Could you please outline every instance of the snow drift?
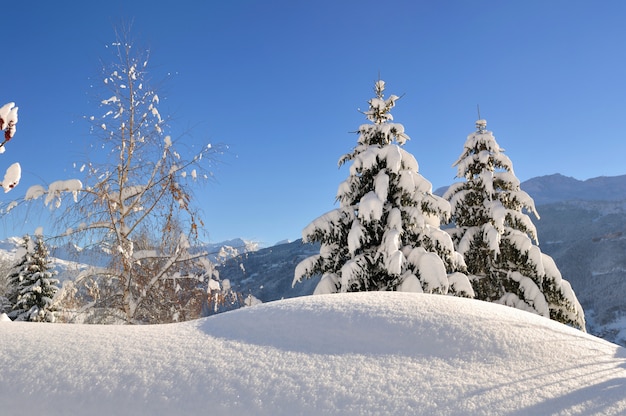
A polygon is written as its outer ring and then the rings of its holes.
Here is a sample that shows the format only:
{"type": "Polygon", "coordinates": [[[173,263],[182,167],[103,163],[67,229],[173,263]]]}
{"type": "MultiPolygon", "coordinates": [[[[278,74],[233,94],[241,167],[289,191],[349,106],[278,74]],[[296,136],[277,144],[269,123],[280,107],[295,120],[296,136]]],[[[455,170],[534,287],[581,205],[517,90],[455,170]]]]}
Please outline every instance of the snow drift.
{"type": "Polygon", "coordinates": [[[368,292],[304,297],[268,303],[186,323],[148,326],[112,326],[0,322],[0,414],[82,414],[99,415],[122,414],[236,414],[241,415],[312,414],[517,414],[618,414],[626,411],[626,349],[531,313],[495,304],[448,296],[385,292],[368,292]]]}

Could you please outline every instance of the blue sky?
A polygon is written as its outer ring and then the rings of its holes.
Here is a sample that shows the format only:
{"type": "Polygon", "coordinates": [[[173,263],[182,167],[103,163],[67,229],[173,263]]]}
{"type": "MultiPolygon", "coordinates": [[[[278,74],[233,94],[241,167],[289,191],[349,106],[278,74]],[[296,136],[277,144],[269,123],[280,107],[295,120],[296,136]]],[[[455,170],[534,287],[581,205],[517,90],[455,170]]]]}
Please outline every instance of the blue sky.
{"type": "MultiPolygon", "coordinates": [[[[411,140],[404,148],[418,159],[421,174],[437,188],[455,182],[452,164],[460,154],[466,135],[473,131],[477,104],[499,143],[512,160],[518,179],[559,173],[579,179],[626,174],[626,2],[620,1],[358,1],[179,1],[165,5],[151,1],[20,1],[3,5],[2,104],[13,100],[20,107],[17,134],[1,158],[4,167],[18,160],[23,168],[22,184],[0,198],[2,204],[24,195],[30,185],[81,176],[72,165],[83,159],[90,139],[89,126],[81,117],[94,113],[92,84],[101,81],[100,60],[111,60],[105,46],[114,40],[114,26],[131,19],[136,43],[150,48],[152,78],[165,81],[159,89],[162,114],[174,117],[172,136],[189,131],[191,141],[221,143],[230,147],[214,170],[216,180],[196,191],[198,204],[204,213],[208,241],[216,242],[240,236],[270,244],[283,239],[297,239],[308,222],[334,208],[337,186],[349,175],[346,167],[338,169],[337,160],[356,145],[358,125],[368,122],[358,110],[366,108],[378,75],[386,81],[388,94],[403,95],[393,112],[396,122],[402,123],[411,140]]],[[[4,217],[0,223],[0,236],[32,231],[49,217],[33,207],[25,215],[4,217]]]]}

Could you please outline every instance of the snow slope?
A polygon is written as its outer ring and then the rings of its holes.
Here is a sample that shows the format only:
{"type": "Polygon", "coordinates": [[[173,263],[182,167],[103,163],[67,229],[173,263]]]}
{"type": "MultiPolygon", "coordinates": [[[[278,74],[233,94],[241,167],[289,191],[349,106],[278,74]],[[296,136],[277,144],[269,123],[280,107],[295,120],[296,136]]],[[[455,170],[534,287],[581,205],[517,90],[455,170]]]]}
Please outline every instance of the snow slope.
{"type": "Polygon", "coordinates": [[[0,414],[179,415],[197,414],[250,415],[336,414],[347,415],[383,414],[398,415],[431,414],[447,415],[616,414],[626,412],[626,349],[541,317],[504,306],[447,296],[383,292],[371,292],[301,297],[258,305],[187,323],[147,326],[112,326],[0,322],[0,414]]]}

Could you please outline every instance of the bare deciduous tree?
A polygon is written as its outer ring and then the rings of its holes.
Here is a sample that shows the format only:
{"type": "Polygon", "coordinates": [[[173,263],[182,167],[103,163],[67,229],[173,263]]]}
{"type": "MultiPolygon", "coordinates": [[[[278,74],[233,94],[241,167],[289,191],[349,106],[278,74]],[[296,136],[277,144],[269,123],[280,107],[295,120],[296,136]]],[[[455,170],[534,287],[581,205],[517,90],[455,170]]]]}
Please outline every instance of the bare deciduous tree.
{"type": "Polygon", "coordinates": [[[166,322],[193,317],[192,309],[200,310],[201,297],[206,295],[206,290],[198,290],[206,274],[212,272],[201,254],[190,250],[202,224],[194,207],[192,189],[197,183],[210,177],[210,165],[221,150],[209,144],[198,148],[185,145],[182,139],[174,140],[166,134],[167,121],[159,112],[160,96],[149,86],[147,69],[149,52],[134,48],[125,30],[110,47],[115,53],[115,63],[105,67],[103,85],[108,92],[100,104],[102,115],[87,117],[93,126],[91,132],[99,141],[80,170],[85,175],[81,184],[62,182],[38,192],[46,197],[44,202],[59,205],[64,191],[73,191],[76,203],[67,204],[63,236],[84,244],[104,244],[110,251],[110,262],[105,268],[93,269],[91,273],[83,273],[79,281],[96,283],[100,289],[89,291],[97,298],[92,300],[97,307],[121,310],[126,321],[130,323],[166,322]]]}

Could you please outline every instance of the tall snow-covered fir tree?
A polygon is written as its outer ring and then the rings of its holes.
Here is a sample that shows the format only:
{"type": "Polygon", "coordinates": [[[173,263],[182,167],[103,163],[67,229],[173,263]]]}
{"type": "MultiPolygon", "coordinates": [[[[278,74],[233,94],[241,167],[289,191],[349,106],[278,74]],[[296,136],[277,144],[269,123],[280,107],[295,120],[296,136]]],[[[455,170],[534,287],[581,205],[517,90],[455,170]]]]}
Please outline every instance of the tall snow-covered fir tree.
{"type": "Polygon", "coordinates": [[[59,280],[53,277],[58,273],[52,267],[48,250],[41,235],[37,235],[35,241],[25,235],[23,245],[16,255],[17,263],[11,275],[15,292],[14,298],[15,302],[9,315],[13,320],[26,321],[54,322],[55,318],[51,310],[52,300],[58,289],[59,280]]]}
{"type": "Polygon", "coordinates": [[[443,197],[450,202],[452,209],[451,219],[457,227],[449,230],[457,250],[464,256],[468,274],[477,299],[503,304],[538,314],[580,329],[585,330],[584,313],[569,283],[561,275],[552,258],[540,251],[535,227],[527,212],[538,216],[532,198],[520,188],[520,182],[514,173],[512,163],[499,146],[491,131],[486,130],[486,120],[478,120],[476,124],[477,130],[468,136],[462,154],[453,166],[457,168],[457,177],[466,181],[451,185],[443,197]]]}
{"type": "Polygon", "coordinates": [[[448,202],[432,193],[432,184],[418,173],[418,164],[415,158],[401,147],[409,139],[402,124],[394,123],[390,112],[399,97],[392,95],[385,99],[383,93],[386,84],[380,79],[374,87],[376,96],[369,101],[369,110],[364,114],[371,123],[359,126],[357,147],[339,159],[339,167],[351,160],[350,175],[339,187],[336,198],[341,206],[316,219],[303,230],[303,242],[321,242],[320,253],[305,259],[296,266],[293,285],[304,277],[323,276],[315,289],[316,294],[342,292],[395,290],[458,295],[472,297],[473,293],[468,279],[462,272],[465,268],[462,256],[455,251],[450,236],[440,228],[441,221],[449,219],[450,207],[448,202]]]}

